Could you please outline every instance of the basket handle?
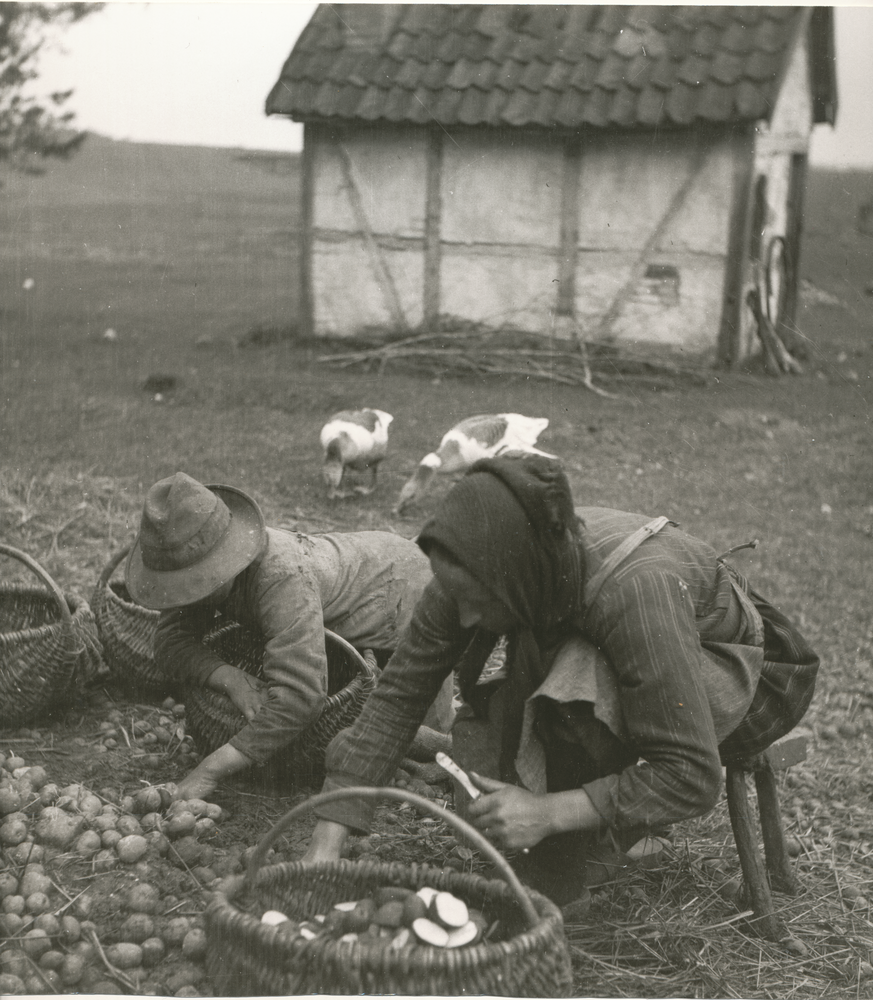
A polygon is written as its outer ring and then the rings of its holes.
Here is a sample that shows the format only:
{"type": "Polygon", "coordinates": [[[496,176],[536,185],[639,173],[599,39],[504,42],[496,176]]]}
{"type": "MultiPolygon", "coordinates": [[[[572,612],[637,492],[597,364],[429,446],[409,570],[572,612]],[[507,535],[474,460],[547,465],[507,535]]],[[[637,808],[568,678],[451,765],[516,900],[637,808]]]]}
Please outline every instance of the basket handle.
{"type": "Polygon", "coordinates": [[[105,567],[100,575],[98,583],[98,588],[106,587],[113,573],[117,567],[129,552],[132,546],[128,545],[113,555],[105,567]]]}
{"type": "Polygon", "coordinates": [[[466,838],[495,865],[515,896],[530,927],[536,926],[540,919],[527,892],[510,865],[494,845],[459,815],[436,805],[424,797],[400,788],[349,787],[320,793],[293,808],[266,833],[253,853],[247,868],[246,877],[252,887],[256,884],[256,877],[270,847],[290,826],[297,817],[314,806],[352,797],[370,799],[383,799],[406,802],[447,823],[466,838]]]}
{"type": "Polygon", "coordinates": [[[22,562],[37,575],[48,588],[55,599],[61,614],[61,618],[65,625],[72,627],[72,616],[66,598],[54,580],[40,564],[25,552],[4,543],[0,543],[0,554],[6,555],[22,562]]]}
{"type": "Polygon", "coordinates": [[[326,637],[344,649],[352,656],[358,668],[359,672],[367,676],[374,677],[378,675],[378,671],[373,667],[367,657],[363,654],[345,639],[329,629],[325,628],[324,631],[326,637]]]}

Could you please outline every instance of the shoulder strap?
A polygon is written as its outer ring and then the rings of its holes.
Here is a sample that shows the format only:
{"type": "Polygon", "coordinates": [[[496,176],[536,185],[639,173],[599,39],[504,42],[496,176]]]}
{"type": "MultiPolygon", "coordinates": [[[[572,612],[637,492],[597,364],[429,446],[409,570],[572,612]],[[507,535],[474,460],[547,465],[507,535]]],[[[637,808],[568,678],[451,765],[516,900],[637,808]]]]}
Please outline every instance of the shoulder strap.
{"type": "Polygon", "coordinates": [[[628,536],[606,557],[597,570],[588,580],[585,587],[584,600],[586,605],[590,606],[596,598],[606,580],[623,561],[641,544],[668,524],[676,524],[664,516],[659,516],[646,524],[628,536]]]}

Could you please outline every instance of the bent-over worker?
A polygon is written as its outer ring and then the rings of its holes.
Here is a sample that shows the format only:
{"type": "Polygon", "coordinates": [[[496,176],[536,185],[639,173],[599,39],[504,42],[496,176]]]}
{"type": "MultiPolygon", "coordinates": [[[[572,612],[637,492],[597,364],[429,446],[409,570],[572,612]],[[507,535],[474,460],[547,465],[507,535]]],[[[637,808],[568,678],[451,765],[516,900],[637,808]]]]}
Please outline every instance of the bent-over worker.
{"type": "MultiPolygon", "coordinates": [[[[318,718],[327,698],[327,662],[324,631],[327,627],[359,649],[372,648],[383,661],[394,650],[431,575],[428,559],[416,544],[390,532],[371,531],[311,535],[267,527],[258,504],[242,490],[229,486],[206,486],[181,471],[151,486],[145,499],[139,533],[126,563],[125,580],[133,599],[145,607],[161,610],[155,643],[155,662],[173,683],[205,686],[226,694],[248,722],[225,744],[210,754],[178,784],[178,798],[205,797],[220,780],[249,766],[262,764],[295,739],[318,718]],[[202,643],[219,612],[266,639],[262,680],[226,662],[202,643]]],[[[427,724],[445,732],[451,721],[451,681],[436,693],[427,724]]]]}
{"type": "MultiPolygon", "coordinates": [[[[814,688],[819,659],[792,624],[704,543],[665,519],[595,507],[575,508],[561,465],[545,457],[514,455],[480,461],[454,486],[416,540],[430,560],[434,574],[415,610],[412,622],[356,723],[336,736],[328,749],[325,789],[387,784],[433,697],[455,667],[464,703],[453,725],[453,755],[484,794],[465,809],[474,826],[505,850],[529,849],[524,874],[562,906],[584,889],[584,863],[603,849],[604,839],[623,851],[647,834],[711,810],[720,796],[723,761],[759,752],[792,728],[807,710],[814,688]],[[491,677],[482,677],[483,664],[502,633],[509,638],[506,666],[491,677]]],[[[304,860],[337,859],[349,831],[366,832],[372,811],[364,800],[345,799],[324,805],[304,860]]]]}

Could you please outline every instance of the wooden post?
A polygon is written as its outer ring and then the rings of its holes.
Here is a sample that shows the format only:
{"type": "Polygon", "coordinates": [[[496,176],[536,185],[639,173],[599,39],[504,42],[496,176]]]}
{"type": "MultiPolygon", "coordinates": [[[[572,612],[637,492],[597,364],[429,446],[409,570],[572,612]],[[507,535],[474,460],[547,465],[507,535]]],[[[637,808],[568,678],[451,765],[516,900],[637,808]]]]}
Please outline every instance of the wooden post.
{"type": "Polygon", "coordinates": [[[732,192],[732,204],[729,224],[722,297],[722,310],[716,352],[718,362],[725,367],[731,367],[739,360],[742,311],[744,307],[743,291],[746,271],[752,221],[754,158],[754,124],[732,131],[730,143],[733,169],[732,192]]]}
{"type": "Polygon", "coordinates": [[[355,180],[351,158],[344,144],[336,140],[335,145],[340,159],[351,208],[363,240],[376,282],[383,294],[386,306],[397,329],[406,330],[408,326],[397,289],[381,248],[377,242],[365,210],[358,186],[355,180]]]}
{"type": "Polygon", "coordinates": [[[557,297],[557,316],[575,317],[576,274],[578,257],[579,209],[579,196],[581,161],[581,140],[577,137],[571,137],[564,143],[561,201],[560,242],[557,297]]]}
{"type": "Polygon", "coordinates": [[[301,238],[299,266],[299,295],[300,333],[305,338],[313,337],[315,330],[312,259],[314,239],[313,233],[314,207],[314,163],[321,134],[319,126],[307,122],[304,126],[304,136],[301,163],[301,238]]]}
{"type": "Polygon", "coordinates": [[[749,806],[746,782],[746,770],[742,765],[728,764],[726,768],[726,789],[730,819],[751,907],[755,914],[753,923],[762,935],[773,941],[781,941],[789,936],[785,923],[775,914],[771,893],[763,863],[758,848],[755,830],[749,806]]]}
{"type": "Polygon", "coordinates": [[[441,308],[441,246],[443,143],[443,129],[434,126],[428,129],[426,153],[425,229],[424,244],[423,293],[423,319],[426,327],[433,327],[437,322],[441,308]]]}
{"type": "Polygon", "coordinates": [[[796,895],[797,883],[788,855],[779,805],[775,775],[770,763],[766,760],[754,773],[766,862],[772,888],[790,895],[796,895]]]}

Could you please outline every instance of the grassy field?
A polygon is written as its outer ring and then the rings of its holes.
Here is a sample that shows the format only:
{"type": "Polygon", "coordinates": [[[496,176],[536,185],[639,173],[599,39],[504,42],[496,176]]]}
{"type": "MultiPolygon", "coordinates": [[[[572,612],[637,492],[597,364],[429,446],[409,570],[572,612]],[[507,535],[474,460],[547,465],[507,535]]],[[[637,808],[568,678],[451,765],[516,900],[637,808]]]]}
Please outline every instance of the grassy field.
{"type": "MultiPolygon", "coordinates": [[[[551,419],[540,445],[564,457],[578,502],[667,515],[722,549],[758,537],[759,549],[737,555],[736,565],[801,624],[824,658],[820,688],[809,719],[814,735],[810,762],[794,771],[787,795],[789,828],[803,840],[809,889],[790,905],[791,928],[807,950],[803,961],[768,946],[740,965],[739,953],[748,941],[734,924],[707,932],[728,914],[715,891],[690,904],[694,881],[659,886],[658,905],[690,931],[642,944],[629,929],[641,918],[626,897],[609,897],[597,928],[572,929],[580,957],[580,990],[598,996],[873,996],[863,962],[873,962],[873,916],[843,899],[839,886],[850,882],[873,900],[873,824],[870,725],[873,720],[873,623],[869,612],[873,558],[873,446],[870,422],[873,381],[873,240],[855,231],[856,207],[873,193],[871,175],[812,172],[801,274],[808,283],[797,325],[809,348],[804,375],[770,378],[753,363],[744,372],[711,372],[699,387],[619,376],[608,380],[615,399],[544,381],[425,379],[389,370],[380,376],[333,368],[317,362],[322,349],[286,338],[252,347],[252,330],[293,331],[297,308],[298,166],[295,158],[238,151],[134,145],[93,137],[72,163],[53,165],[45,177],[7,177],[0,197],[0,537],[39,558],[64,588],[88,595],[110,553],[133,536],[145,488],[179,468],[202,480],[242,485],[262,502],[269,521],[314,530],[386,527],[412,537],[445,485],[401,520],[390,513],[405,477],[457,419],[475,412],[514,410],[551,419]],[[330,504],[321,483],[318,431],[331,411],[357,405],[375,405],[396,415],[379,491],[367,498],[330,504]],[[173,377],[176,385],[159,399],[144,387],[156,375],[173,377]],[[821,929],[822,919],[837,929],[838,949],[821,929]]],[[[714,851],[732,851],[723,810],[688,829],[689,844],[702,837],[714,851]]]]}

